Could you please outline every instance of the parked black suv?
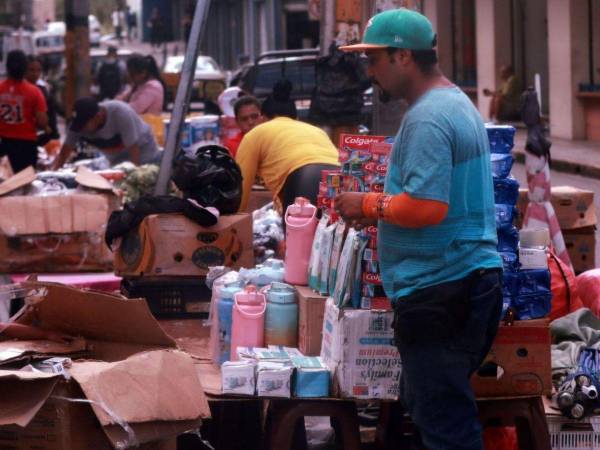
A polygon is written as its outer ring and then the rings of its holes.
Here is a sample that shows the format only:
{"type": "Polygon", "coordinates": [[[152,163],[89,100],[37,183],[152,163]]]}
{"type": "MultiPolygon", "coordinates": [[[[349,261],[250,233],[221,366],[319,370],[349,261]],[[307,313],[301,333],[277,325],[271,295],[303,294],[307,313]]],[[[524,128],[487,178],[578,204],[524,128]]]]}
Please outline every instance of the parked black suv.
{"type": "MultiPolygon", "coordinates": [[[[239,87],[250,93],[262,101],[270,94],[275,83],[282,78],[288,79],[292,84],[293,88],[291,97],[296,103],[300,120],[307,120],[311,101],[316,81],[316,62],[319,57],[319,49],[301,49],[297,50],[288,50],[272,51],[261,54],[254,62],[243,67],[233,76],[230,85],[239,87]]],[[[371,120],[372,105],[371,100],[372,91],[370,87],[364,94],[363,114],[365,118],[365,124],[369,124],[371,120]]]]}

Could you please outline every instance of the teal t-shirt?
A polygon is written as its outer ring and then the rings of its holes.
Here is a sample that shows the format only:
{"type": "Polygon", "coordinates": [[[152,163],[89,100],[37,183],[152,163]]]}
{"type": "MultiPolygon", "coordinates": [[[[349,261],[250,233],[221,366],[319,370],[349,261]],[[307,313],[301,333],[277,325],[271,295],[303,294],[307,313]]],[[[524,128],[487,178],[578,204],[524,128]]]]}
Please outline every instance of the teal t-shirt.
{"type": "Polygon", "coordinates": [[[438,225],[415,229],[379,222],[379,254],[381,273],[386,294],[393,300],[429,286],[463,278],[476,269],[503,267],[496,249],[497,243],[493,188],[488,137],[481,117],[467,96],[455,86],[431,89],[414,103],[406,114],[395,139],[385,184],[385,192],[391,194],[407,193],[414,198],[440,201],[449,204],[447,217],[438,225]]]}

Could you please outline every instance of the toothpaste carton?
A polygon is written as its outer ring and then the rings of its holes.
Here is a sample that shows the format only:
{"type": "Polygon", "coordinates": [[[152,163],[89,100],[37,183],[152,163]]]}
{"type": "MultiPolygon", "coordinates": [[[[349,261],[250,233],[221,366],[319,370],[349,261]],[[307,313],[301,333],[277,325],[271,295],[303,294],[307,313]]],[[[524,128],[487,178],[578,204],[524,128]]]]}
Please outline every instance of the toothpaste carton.
{"type": "Polygon", "coordinates": [[[245,359],[247,360],[231,361],[224,362],[221,368],[222,374],[222,389],[224,394],[254,395],[256,387],[256,361],[245,359]]]}
{"type": "Polygon", "coordinates": [[[292,357],[292,362],[296,370],[293,384],[294,396],[302,398],[327,397],[329,395],[330,381],[330,371],[324,363],[319,357],[310,357],[301,355],[292,357]]]}
{"type": "Polygon", "coordinates": [[[352,159],[360,159],[361,156],[370,155],[370,151],[369,151],[371,144],[386,141],[386,136],[373,136],[349,134],[340,134],[340,143],[339,147],[340,151],[340,162],[345,162],[352,159]]]}
{"type": "Polygon", "coordinates": [[[291,381],[294,368],[290,362],[260,361],[257,367],[257,396],[291,398],[291,381]]]}
{"type": "Polygon", "coordinates": [[[361,309],[381,310],[388,311],[393,311],[393,309],[389,298],[385,297],[364,297],[364,295],[361,299],[361,309]]]}

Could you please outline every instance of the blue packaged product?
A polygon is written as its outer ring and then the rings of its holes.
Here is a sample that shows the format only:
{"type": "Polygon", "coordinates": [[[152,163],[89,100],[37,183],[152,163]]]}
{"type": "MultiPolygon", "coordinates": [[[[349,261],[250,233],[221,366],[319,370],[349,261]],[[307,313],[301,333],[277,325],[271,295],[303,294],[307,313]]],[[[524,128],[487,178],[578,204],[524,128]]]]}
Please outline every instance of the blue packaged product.
{"type": "Polygon", "coordinates": [[[510,176],[507,178],[494,178],[493,182],[494,184],[494,189],[495,203],[499,204],[516,205],[518,200],[519,192],[519,183],[514,177],[510,176]]]}
{"type": "Polygon", "coordinates": [[[516,130],[513,126],[507,125],[498,125],[486,124],[486,129],[488,136],[490,147],[490,151],[493,153],[509,153],[514,146],[514,138],[516,130]]]}
{"type": "Polygon", "coordinates": [[[512,302],[512,297],[504,295],[503,297],[503,301],[501,317],[504,317],[506,314],[509,308],[513,307],[512,302]]]}
{"type": "Polygon", "coordinates": [[[491,153],[491,164],[493,177],[502,179],[507,178],[510,174],[514,160],[513,155],[509,154],[491,153]]]}
{"type": "Polygon", "coordinates": [[[519,233],[516,227],[512,226],[509,228],[501,229],[497,230],[498,242],[497,250],[500,252],[518,253],[519,233]]]}
{"type": "Polygon", "coordinates": [[[526,295],[550,292],[551,280],[550,271],[546,269],[532,269],[528,270],[523,270],[518,272],[519,276],[519,295],[526,295]]]}
{"type": "Polygon", "coordinates": [[[519,295],[520,289],[520,284],[519,286],[520,279],[519,272],[504,271],[503,276],[503,295],[514,298],[519,295]]]}
{"type": "Polygon", "coordinates": [[[549,293],[542,293],[526,295],[521,295],[515,298],[512,306],[515,311],[517,320],[529,320],[546,317],[551,312],[551,306],[552,294],[548,292],[549,293]]]}
{"type": "Polygon", "coordinates": [[[505,272],[513,272],[518,270],[519,266],[518,257],[516,253],[510,252],[499,252],[501,258],[503,262],[503,267],[505,272]]]}
{"type": "Polygon", "coordinates": [[[500,204],[496,204],[495,206],[496,226],[497,230],[504,229],[509,229],[512,227],[514,219],[517,214],[517,211],[514,205],[500,204]]]}

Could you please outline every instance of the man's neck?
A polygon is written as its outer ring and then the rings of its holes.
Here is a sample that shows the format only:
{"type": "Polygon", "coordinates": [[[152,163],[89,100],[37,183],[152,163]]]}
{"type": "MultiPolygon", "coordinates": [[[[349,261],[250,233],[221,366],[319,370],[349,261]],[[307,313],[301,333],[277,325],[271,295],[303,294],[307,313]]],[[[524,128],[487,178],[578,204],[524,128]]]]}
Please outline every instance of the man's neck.
{"type": "Polygon", "coordinates": [[[421,97],[431,90],[437,88],[454,86],[454,84],[443,75],[441,71],[436,70],[431,74],[425,75],[420,79],[415,82],[408,97],[406,99],[409,105],[413,104],[421,97]]]}

